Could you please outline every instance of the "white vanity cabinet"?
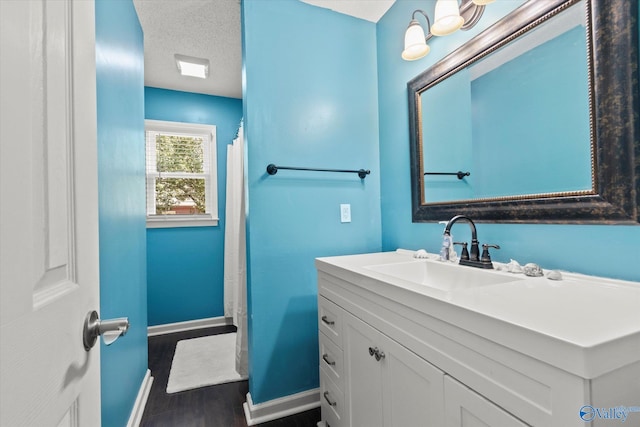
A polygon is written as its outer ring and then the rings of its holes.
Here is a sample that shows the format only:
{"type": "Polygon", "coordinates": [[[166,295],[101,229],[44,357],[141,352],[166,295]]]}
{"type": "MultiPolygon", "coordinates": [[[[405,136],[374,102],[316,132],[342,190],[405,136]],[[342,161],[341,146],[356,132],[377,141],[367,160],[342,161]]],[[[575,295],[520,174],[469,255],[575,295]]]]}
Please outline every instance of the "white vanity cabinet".
{"type": "Polygon", "coordinates": [[[319,297],[320,312],[328,313],[320,316],[321,327],[335,332],[335,326],[339,321],[340,333],[331,336],[341,337],[342,350],[323,332],[320,333],[320,348],[322,415],[327,427],[357,426],[378,427],[416,426],[433,427],[466,427],[477,426],[522,427],[526,425],[492,403],[445,374],[427,361],[356,317],[338,307],[324,297],[319,297]]]}
{"type": "Polygon", "coordinates": [[[320,354],[322,411],[325,422],[329,427],[352,426],[383,427],[410,426],[420,419],[419,425],[427,427],[439,427],[444,425],[443,401],[444,373],[417,355],[325,298],[320,296],[320,354]],[[341,333],[330,336],[340,336],[341,349],[322,330],[334,332],[339,321],[341,333]]]}
{"type": "MultiPolygon", "coordinates": [[[[584,278],[568,279],[562,284],[542,282],[503,283],[482,289],[453,293],[429,290],[424,285],[392,280],[373,271],[369,266],[386,262],[409,263],[413,261],[392,253],[382,253],[318,259],[319,354],[322,420],[326,427],[403,427],[407,426],[488,427],[607,427],[613,420],[600,418],[586,420],[581,417],[581,408],[640,407],[640,316],[640,290],[626,283],[619,284],[624,298],[610,300],[616,303],[616,315],[607,315],[607,321],[616,324],[611,333],[588,313],[577,311],[570,318],[564,311],[570,307],[565,301],[573,301],[575,291],[581,303],[579,310],[608,298],[616,282],[603,283],[602,288],[594,287],[584,278]],[[538,304],[537,297],[545,304],[539,307],[539,323],[525,323],[538,304]],[[571,321],[589,328],[584,334],[579,327],[562,326],[571,321]],[[519,323],[504,318],[508,316],[525,319],[519,323]],[[567,339],[558,333],[566,330],[567,339]],[[557,299],[547,298],[547,291],[557,299]]],[[[640,426],[640,413],[629,413],[625,425],[640,426]]]]}

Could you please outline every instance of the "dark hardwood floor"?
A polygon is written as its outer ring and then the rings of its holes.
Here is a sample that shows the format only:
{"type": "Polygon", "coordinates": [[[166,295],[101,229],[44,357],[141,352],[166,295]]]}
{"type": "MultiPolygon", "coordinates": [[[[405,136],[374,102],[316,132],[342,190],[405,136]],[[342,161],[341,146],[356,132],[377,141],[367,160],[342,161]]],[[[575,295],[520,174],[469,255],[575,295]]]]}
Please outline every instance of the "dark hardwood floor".
{"type": "MultiPolygon", "coordinates": [[[[148,337],[149,368],[154,379],[140,427],[247,427],[242,405],[245,401],[248,390],[248,380],[206,387],[170,394],[165,393],[172,361],[177,342],[181,340],[223,333],[235,332],[235,326],[223,326],[148,337]]],[[[261,424],[260,427],[315,427],[320,419],[320,408],[312,410],[284,418],[261,424]]]]}

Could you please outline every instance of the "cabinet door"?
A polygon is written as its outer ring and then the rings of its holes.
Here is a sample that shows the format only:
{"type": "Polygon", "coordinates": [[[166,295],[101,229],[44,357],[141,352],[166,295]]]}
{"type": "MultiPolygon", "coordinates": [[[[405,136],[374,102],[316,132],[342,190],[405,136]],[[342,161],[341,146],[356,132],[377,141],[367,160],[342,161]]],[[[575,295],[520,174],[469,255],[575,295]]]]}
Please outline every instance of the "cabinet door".
{"type": "Polygon", "coordinates": [[[347,425],[353,427],[383,427],[382,404],[383,389],[382,374],[382,363],[370,354],[370,349],[381,348],[381,334],[376,330],[353,316],[344,313],[343,336],[345,387],[345,400],[347,425]]]}
{"type": "Polygon", "coordinates": [[[527,425],[504,410],[449,376],[445,376],[444,384],[445,396],[446,426],[449,427],[527,427],[527,425]]]}
{"type": "Polygon", "coordinates": [[[344,315],[344,345],[346,394],[345,398],[348,414],[349,425],[353,427],[366,427],[383,426],[389,427],[408,426],[442,427],[444,420],[443,383],[444,373],[403,346],[351,315],[344,315]]]}
{"type": "Polygon", "coordinates": [[[383,344],[385,353],[383,375],[384,425],[388,427],[407,426],[441,427],[444,423],[444,373],[397,342],[387,338],[383,344]]]}

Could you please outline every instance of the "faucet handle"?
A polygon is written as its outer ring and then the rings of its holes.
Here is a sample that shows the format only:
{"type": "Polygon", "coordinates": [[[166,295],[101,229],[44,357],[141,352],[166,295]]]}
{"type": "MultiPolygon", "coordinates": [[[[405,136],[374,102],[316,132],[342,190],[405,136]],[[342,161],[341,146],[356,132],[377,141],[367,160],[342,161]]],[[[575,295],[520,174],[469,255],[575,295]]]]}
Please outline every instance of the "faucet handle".
{"type": "Polygon", "coordinates": [[[462,245],[461,260],[469,260],[469,253],[467,247],[468,246],[467,242],[455,242],[452,244],[457,245],[462,245]]]}
{"type": "Polygon", "coordinates": [[[500,249],[500,245],[488,244],[483,244],[482,247],[483,249],[480,261],[484,263],[491,263],[491,260],[488,248],[492,247],[490,248],[500,249]]]}

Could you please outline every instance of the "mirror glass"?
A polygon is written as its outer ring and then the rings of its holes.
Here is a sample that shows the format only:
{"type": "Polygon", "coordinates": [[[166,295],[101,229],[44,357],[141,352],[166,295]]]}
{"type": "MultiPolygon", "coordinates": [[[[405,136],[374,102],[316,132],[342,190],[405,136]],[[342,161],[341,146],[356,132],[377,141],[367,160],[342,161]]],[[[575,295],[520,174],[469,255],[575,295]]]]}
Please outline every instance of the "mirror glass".
{"type": "Polygon", "coordinates": [[[408,82],[411,168],[412,218],[414,222],[441,221],[462,213],[478,221],[640,224],[640,91],[638,87],[638,3],[625,0],[529,0],[408,82]]]}
{"type": "Polygon", "coordinates": [[[541,194],[592,191],[593,187],[592,142],[590,132],[590,113],[585,4],[581,1],[488,55],[459,70],[449,77],[419,92],[422,121],[423,195],[425,204],[472,199],[520,197],[541,194]],[[438,175],[458,171],[470,174],[459,180],[456,175],[438,175]]]}

